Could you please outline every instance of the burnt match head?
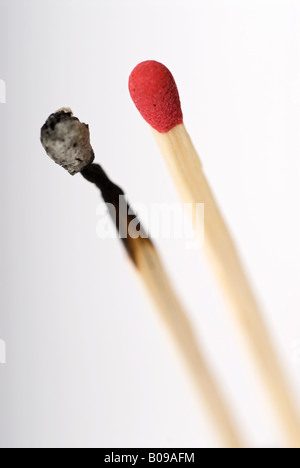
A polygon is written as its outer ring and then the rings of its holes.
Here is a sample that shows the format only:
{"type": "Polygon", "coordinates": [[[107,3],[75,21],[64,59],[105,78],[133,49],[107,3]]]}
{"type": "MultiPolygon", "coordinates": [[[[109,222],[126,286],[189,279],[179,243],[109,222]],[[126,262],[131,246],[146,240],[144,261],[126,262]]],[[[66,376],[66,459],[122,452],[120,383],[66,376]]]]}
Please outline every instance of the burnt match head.
{"type": "Polygon", "coordinates": [[[183,123],[183,118],[178,90],[174,79],[170,71],[161,63],[154,61],[147,61],[141,63],[135,67],[130,76],[129,81],[129,92],[134,103],[144,119],[156,130],[161,133],[166,133],[176,126],[183,123]]]}
{"type": "Polygon", "coordinates": [[[94,153],[90,143],[90,135],[88,125],[80,122],[78,118],[74,117],[70,109],[61,109],[55,113],[51,114],[44,125],[41,130],[41,142],[48,156],[65,169],[72,175],[79,173],[87,166],[93,162],[94,158],[94,153]]]}

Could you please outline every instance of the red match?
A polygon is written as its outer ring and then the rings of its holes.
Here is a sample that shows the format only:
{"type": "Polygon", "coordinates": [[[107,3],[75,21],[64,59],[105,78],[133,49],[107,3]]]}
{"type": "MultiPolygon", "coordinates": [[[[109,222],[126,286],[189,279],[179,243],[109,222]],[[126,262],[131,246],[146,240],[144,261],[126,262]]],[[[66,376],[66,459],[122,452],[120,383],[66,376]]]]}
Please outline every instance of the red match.
{"type": "MultiPolygon", "coordinates": [[[[143,117],[151,126],[156,140],[165,158],[184,203],[193,205],[193,223],[197,220],[195,228],[202,241],[202,220],[197,209],[197,204],[203,203],[205,207],[205,236],[204,249],[212,265],[229,307],[243,334],[245,340],[255,360],[258,369],[263,379],[269,398],[277,412],[278,417],[286,436],[288,446],[300,448],[300,424],[296,406],[290,393],[288,384],[278,360],[261,312],[239,256],[234,242],[222,216],[203,171],[201,162],[183,123],[183,119],[179,95],[175,81],[170,71],[162,64],[155,61],[146,61],[138,65],[130,75],[129,84],[129,90],[134,103],[143,117]]],[[[229,185],[233,181],[228,180],[229,185]]]]}

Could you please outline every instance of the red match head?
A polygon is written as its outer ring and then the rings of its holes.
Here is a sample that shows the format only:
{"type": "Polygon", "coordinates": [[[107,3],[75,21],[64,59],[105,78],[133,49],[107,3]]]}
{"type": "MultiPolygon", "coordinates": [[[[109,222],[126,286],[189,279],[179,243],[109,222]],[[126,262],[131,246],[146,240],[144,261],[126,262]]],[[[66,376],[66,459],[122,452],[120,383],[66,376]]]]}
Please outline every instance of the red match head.
{"type": "Polygon", "coordinates": [[[129,79],[129,92],[134,103],[144,119],[155,129],[161,133],[166,133],[179,124],[183,124],[183,118],[178,90],[174,79],[170,71],[161,63],[154,61],[145,61],[136,66],[132,72],[129,79]]]}

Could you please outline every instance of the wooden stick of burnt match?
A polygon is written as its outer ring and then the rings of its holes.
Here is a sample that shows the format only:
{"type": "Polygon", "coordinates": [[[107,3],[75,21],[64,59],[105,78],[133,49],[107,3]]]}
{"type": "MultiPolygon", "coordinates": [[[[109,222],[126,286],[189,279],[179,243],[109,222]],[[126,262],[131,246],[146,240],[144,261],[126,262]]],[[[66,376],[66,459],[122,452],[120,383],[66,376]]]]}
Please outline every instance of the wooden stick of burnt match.
{"type": "Polygon", "coordinates": [[[144,234],[137,237],[136,232],[131,226],[139,224],[137,217],[133,215],[128,203],[120,203],[120,196],[124,201],[124,192],[110,180],[101,167],[94,163],[94,153],[90,143],[89,127],[74,117],[70,109],[61,109],[50,116],[41,131],[41,142],[47,153],[55,162],[63,167],[73,176],[80,172],[84,178],[93,183],[100,189],[103,199],[108,205],[111,214],[129,257],[133,263],[159,313],[161,318],[178,349],[193,379],[198,392],[222,441],[223,447],[238,448],[242,446],[240,438],[217,384],[212,376],[199,348],[193,329],[184,310],[171,286],[157,251],[152,242],[139,225],[139,232],[144,234]]]}

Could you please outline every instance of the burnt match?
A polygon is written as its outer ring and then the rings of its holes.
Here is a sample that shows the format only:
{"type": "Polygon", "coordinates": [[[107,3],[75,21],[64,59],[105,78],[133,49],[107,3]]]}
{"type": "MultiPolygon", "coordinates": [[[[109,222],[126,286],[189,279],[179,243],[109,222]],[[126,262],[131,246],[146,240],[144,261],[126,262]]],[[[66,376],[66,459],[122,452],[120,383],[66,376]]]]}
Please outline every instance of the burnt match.
{"type": "Polygon", "coordinates": [[[58,164],[63,167],[72,175],[79,173],[87,180],[96,185],[101,192],[103,199],[108,205],[111,216],[115,223],[121,239],[132,262],[141,279],[165,326],[188,370],[194,382],[196,390],[209,414],[215,429],[218,433],[223,447],[237,448],[242,447],[239,434],[236,429],[226,403],[225,403],[217,384],[208,367],[199,348],[198,342],[187,315],[171,285],[157,251],[152,242],[143,229],[136,215],[132,214],[128,201],[120,203],[125,197],[123,190],[111,181],[100,166],[94,163],[94,153],[90,143],[89,127],[74,117],[70,109],[61,109],[50,116],[42,128],[41,133],[41,142],[48,155],[58,164]]]}

